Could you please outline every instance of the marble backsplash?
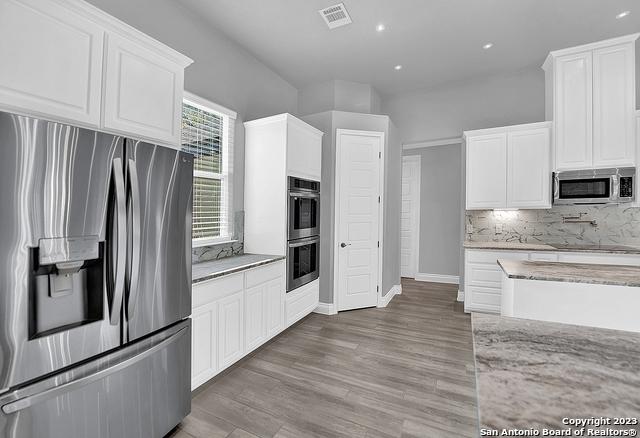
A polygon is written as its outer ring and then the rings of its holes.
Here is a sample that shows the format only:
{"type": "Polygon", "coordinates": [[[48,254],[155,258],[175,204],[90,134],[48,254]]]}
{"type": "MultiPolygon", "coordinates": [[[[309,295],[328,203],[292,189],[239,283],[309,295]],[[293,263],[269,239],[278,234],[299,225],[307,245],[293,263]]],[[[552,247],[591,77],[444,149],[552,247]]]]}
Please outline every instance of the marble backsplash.
{"type": "Polygon", "coordinates": [[[201,262],[220,259],[232,256],[244,254],[244,211],[239,211],[234,214],[234,224],[232,241],[223,243],[192,248],[192,263],[196,263],[201,262]]]}
{"type": "Polygon", "coordinates": [[[500,241],[530,243],[585,244],[618,244],[640,246],[640,208],[634,208],[621,205],[608,205],[606,206],[556,206],[550,209],[540,210],[515,210],[511,211],[473,210],[466,211],[465,230],[466,239],[473,241],[500,241]]]}

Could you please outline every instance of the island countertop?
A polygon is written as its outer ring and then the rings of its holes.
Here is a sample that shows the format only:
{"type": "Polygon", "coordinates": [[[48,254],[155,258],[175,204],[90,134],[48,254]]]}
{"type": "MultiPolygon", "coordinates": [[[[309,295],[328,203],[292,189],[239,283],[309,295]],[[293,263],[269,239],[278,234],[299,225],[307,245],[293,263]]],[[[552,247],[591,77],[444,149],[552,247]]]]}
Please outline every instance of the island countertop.
{"type": "Polygon", "coordinates": [[[498,264],[509,278],[517,279],[564,282],[640,287],[640,266],[611,265],[601,264],[575,263],[536,261],[526,261],[498,259],[498,264]]]}
{"type": "Polygon", "coordinates": [[[284,256],[280,256],[256,254],[243,254],[214,260],[196,263],[192,264],[192,281],[194,284],[222,276],[278,261],[286,258],[284,256]]]}
{"type": "MultiPolygon", "coordinates": [[[[480,427],[492,429],[513,428],[568,428],[562,424],[562,418],[617,417],[638,417],[640,413],[640,334],[630,332],[473,313],[472,321],[480,427]]],[[[625,427],[638,429],[638,425],[625,427]]]]}

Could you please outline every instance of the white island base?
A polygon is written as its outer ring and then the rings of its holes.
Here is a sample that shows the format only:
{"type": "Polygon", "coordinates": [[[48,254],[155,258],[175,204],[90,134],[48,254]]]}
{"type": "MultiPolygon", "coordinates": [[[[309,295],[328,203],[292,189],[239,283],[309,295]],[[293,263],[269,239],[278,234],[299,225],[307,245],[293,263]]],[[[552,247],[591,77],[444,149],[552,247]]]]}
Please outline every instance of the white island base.
{"type": "Polygon", "coordinates": [[[501,316],[512,317],[631,331],[640,332],[640,287],[581,283],[562,281],[550,281],[510,278],[503,272],[502,287],[501,316]]]}

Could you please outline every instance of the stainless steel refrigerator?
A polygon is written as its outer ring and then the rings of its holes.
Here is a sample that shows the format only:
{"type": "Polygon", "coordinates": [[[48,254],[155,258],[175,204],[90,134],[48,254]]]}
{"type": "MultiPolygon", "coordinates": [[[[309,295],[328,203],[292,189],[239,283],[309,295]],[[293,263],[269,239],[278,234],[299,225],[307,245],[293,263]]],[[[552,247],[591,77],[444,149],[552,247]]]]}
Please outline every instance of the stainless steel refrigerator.
{"type": "Polygon", "coordinates": [[[191,310],[191,250],[192,156],[177,150],[89,130],[7,113],[0,113],[0,438],[163,437],[190,412],[191,310]]]}

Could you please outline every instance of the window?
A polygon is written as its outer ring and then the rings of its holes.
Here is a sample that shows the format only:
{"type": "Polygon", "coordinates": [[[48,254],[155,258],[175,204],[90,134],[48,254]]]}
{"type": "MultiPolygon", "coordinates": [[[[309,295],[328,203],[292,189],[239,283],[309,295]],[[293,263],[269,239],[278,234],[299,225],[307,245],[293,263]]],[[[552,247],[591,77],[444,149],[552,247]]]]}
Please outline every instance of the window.
{"type": "Polygon", "coordinates": [[[193,210],[193,246],[199,246],[231,240],[233,233],[233,221],[231,217],[233,153],[233,136],[236,114],[231,111],[186,92],[183,102],[182,127],[182,149],[194,155],[193,210]]]}

